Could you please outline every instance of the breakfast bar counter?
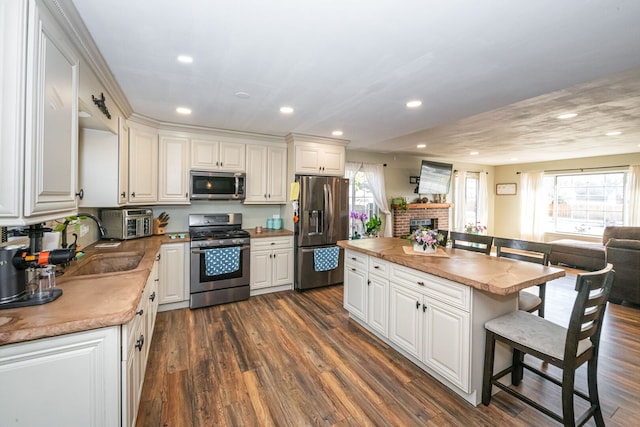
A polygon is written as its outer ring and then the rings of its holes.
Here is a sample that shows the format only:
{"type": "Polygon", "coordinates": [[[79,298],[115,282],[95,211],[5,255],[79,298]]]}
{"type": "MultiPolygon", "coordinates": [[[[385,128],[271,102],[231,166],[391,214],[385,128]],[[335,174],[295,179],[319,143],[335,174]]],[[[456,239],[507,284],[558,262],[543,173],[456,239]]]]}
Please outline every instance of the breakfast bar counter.
{"type": "Polygon", "coordinates": [[[447,256],[435,256],[420,254],[407,254],[403,248],[412,248],[410,242],[399,238],[373,238],[365,239],[338,241],[338,246],[376,257],[381,259],[463,284],[479,290],[498,295],[504,295],[513,294],[521,290],[565,276],[563,269],[507,259],[489,256],[479,253],[464,250],[448,248],[437,248],[447,256]]]}
{"type": "MultiPolygon", "coordinates": [[[[435,254],[415,253],[410,242],[397,238],[372,238],[337,242],[344,250],[344,306],[351,318],[473,405],[479,405],[481,395],[485,332],[484,325],[486,321],[518,309],[518,292],[566,275],[562,269],[505,258],[499,258],[461,249],[439,248],[435,254]]],[[[510,364],[512,356],[508,348],[496,348],[495,370],[502,370],[510,364]]]]}

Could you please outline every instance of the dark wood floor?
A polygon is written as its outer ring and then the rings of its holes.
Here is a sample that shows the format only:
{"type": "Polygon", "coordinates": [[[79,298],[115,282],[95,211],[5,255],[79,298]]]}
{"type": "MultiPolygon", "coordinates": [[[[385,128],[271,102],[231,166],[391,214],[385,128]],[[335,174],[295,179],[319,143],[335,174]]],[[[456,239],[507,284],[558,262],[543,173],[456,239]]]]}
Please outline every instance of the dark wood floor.
{"type": "MultiPolygon", "coordinates": [[[[302,293],[284,292],[254,297],[247,301],[195,310],[184,309],[158,314],[138,417],[137,426],[301,426],[310,425],[343,426],[353,425],[434,426],[535,426],[558,425],[552,420],[501,392],[495,395],[490,406],[473,407],[349,319],[342,306],[342,285],[302,293]]],[[[609,304],[603,332],[599,368],[599,386],[605,421],[608,426],[637,425],[640,414],[640,309],[609,304]]],[[[575,275],[547,284],[547,318],[566,325],[574,293],[575,275]]],[[[558,390],[527,375],[523,385],[540,400],[555,404],[560,401],[558,390]]],[[[586,369],[581,367],[579,385],[583,385],[586,369]]]]}

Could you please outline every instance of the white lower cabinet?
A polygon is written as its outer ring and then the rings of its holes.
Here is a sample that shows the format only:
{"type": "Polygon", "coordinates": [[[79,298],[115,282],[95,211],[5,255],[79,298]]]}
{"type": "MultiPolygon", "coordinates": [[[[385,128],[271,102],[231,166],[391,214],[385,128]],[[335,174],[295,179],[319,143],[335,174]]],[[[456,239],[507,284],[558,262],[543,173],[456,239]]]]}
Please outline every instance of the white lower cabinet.
{"type": "Polygon", "coordinates": [[[470,370],[470,313],[433,299],[426,299],[423,306],[424,315],[422,320],[424,342],[422,359],[425,364],[465,391],[469,392],[470,370]]]}
{"type": "Polygon", "coordinates": [[[345,255],[344,307],[348,310],[351,316],[361,321],[371,330],[383,338],[388,339],[391,345],[412,357],[425,369],[436,374],[466,393],[470,393],[471,339],[471,290],[466,286],[347,249],[345,255]]]}
{"type": "Polygon", "coordinates": [[[122,382],[122,426],[135,426],[140,399],[154,327],[158,306],[158,267],[159,263],[156,259],[136,311],[134,318],[128,323],[122,326],[122,364],[121,368],[122,382]]]}
{"type": "Polygon", "coordinates": [[[344,308],[355,316],[367,323],[368,313],[367,307],[368,303],[368,287],[367,283],[368,279],[368,256],[348,250],[345,251],[344,296],[344,308]]]}
{"type": "Polygon", "coordinates": [[[27,342],[0,346],[0,425],[45,426],[120,426],[120,383],[119,379],[120,365],[120,326],[104,328],[27,342]]]}
{"type": "Polygon", "coordinates": [[[162,305],[178,303],[188,301],[189,297],[189,284],[188,269],[189,265],[187,261],[189,249],[188,243],[170,243],[161,245],[160,254],[159,293],[159,303],[162,305]]]}
{"type": "Polygon", "coordinates": [[[293,282],[293,236],[278,237],[258,238],[251,239],[250,276],[250,283],[251,295],[255,295],[290,288],[293,282]]]}

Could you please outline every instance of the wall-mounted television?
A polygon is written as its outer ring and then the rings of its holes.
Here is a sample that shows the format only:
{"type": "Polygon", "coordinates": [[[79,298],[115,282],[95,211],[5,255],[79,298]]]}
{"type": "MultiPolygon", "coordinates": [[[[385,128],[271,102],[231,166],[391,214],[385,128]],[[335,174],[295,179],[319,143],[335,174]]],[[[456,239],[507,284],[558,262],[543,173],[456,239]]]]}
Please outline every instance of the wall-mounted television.
{"type": "Polygon", "coordinates": [[[418,194],[448,194],[450,189],[451,179],[453,171],[453,165],[451,164],[422,160],[418,190],[418,194]]]}

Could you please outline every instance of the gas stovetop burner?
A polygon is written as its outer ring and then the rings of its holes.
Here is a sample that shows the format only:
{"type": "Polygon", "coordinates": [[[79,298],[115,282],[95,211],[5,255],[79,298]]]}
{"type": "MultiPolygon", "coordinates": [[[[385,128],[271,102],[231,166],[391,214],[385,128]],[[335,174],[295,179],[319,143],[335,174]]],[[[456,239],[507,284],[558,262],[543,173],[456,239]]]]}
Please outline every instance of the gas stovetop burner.
{"type": "Polygon", "coordinates": [[[244,230],[212,230],[214,229],[201,230],[190,228],[191,240],[195,240],[222,239],[228,239],[249,238],[250,234],[244,230]]]}
{"type": "Polygon", "coordinates": [[[193,214],[189,215],[189,232],[191,237],[192,247],[224,246],[248,244],[250,235],[247,231],[241,229],[242,225],[242,214],[237,213],[231,214],[193,214]]]}

